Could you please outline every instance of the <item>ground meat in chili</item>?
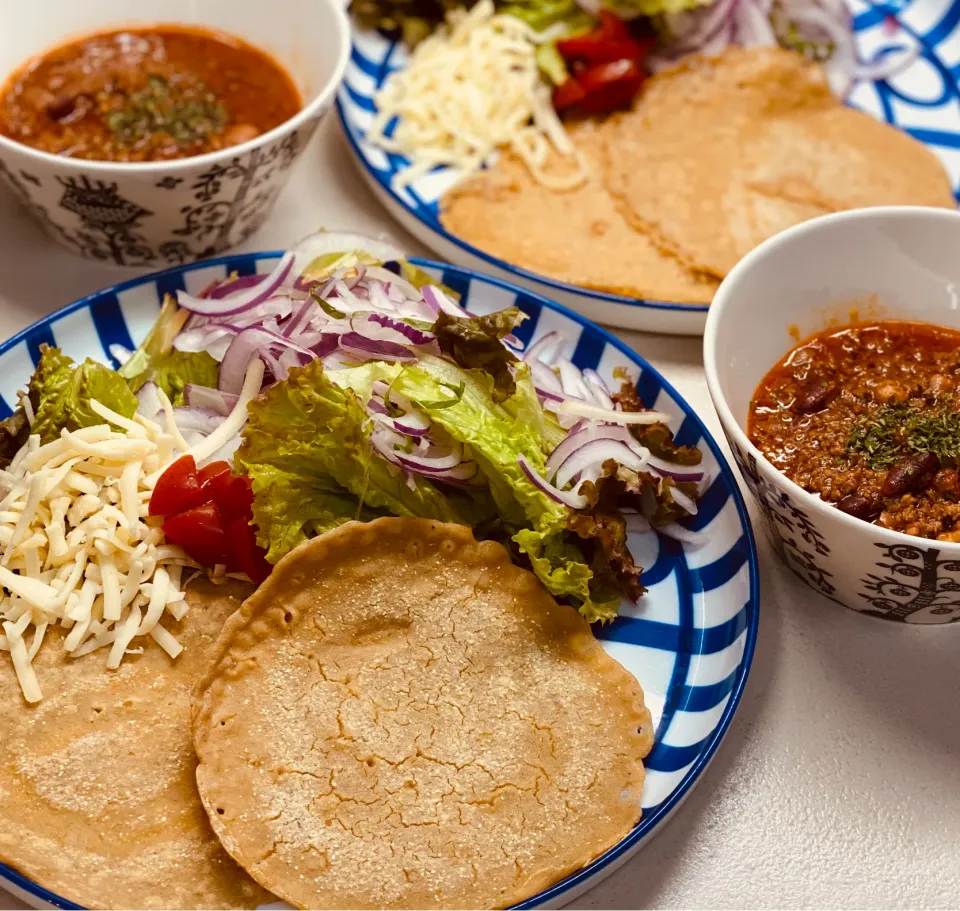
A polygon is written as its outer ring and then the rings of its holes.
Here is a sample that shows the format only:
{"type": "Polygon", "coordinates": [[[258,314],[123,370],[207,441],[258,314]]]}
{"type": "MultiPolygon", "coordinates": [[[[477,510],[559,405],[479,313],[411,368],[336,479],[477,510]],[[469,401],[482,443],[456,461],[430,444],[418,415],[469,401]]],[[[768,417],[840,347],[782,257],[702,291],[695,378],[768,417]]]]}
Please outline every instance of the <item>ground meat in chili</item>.
{"type": "Polygon", "coordinates": [[[960,331],[927,324],[893,320],[828,329],[798,344],[763,378],[749,407],[748,436],[767,458],[793,481],[852,515],[910,535],[947,541],[960,540],[960,331]]]}
{"type": "Polygon", "coordinates": [[[104,32],[62,45],[30,62],[10,78],[0,94],[0,134],[46,152],[78,158],[124,162],[154,161],[192,156],[246,142],[290,119],[302,106],[300,94],[288,73],[267,54],[234,37],[207,29],[181,26],[157,26],[104,32]]]}

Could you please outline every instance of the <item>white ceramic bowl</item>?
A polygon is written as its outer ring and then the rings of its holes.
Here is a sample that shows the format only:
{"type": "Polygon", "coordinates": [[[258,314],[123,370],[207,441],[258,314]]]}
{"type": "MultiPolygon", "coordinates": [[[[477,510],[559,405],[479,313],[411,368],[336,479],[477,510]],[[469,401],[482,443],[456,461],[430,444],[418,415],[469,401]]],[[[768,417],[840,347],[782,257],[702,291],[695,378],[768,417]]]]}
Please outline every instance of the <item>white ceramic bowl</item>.
{"type": "Polygon", "coordinates": [[[270,0],[266,3],[225,0],[48,0],[36,3],[0,0],[0,83],[32,57],[73,38],[114,27],[171,23],[207,26],[239,37],[269,53],[289,71],[303,95],[304,107],[285,123],[248,142],[210,154],[170,161],[147,163],[118,163],[80,160],[48,154],[0,136],[0,174],[53,238],[85,256],[126,265],[162,267],[214,255],[242,241],[266,219],[296,160],[334,99],[350,55],[349,26],[341,0],[270,0]]]}
{"type": "Polygon", "coordinates": [[[895,318],[929,322],[960,329],[960,212],[910,207],[889,207],[841,213],[806,222],[763,243],[734,268],[718,290],[708,316],[704,342],[705,371],[710,393],[743,478],[763,513],[766,530],[780,557],[810,586],[851,609],[889,620],[918,624],[943,624],[960,620],[960,544],[931,541],[880,528],[844,514],[787,479],[748,440],[745,429],[750,399],[762,377],[795,343],[789,328],[805,336],[826,328],[830,321],[849,322],[850,307],[875,295],[873,306],[859,308],[862,319],[895,318]]]}

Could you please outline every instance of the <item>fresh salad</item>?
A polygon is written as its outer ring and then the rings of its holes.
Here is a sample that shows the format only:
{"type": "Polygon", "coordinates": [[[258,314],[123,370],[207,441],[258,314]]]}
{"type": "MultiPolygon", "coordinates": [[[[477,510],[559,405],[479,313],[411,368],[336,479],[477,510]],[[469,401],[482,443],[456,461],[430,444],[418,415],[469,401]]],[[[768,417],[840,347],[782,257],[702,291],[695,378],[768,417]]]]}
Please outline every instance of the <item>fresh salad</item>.
{"type": "MultiPolygon", "coordinates": [[[[730,45],[753,47],[782,45],[823,63],[835,93],[844,98],[857,78],[886,79],[910,63],[919,50],[896,52],[872,62],[859,61],[854,43],[852,13],[844,0],[645,0],[497,0],[497,11],[519,18],[540,33],[550,34],[550,40],[538,49],[537,58],[544,77],[554,88],[554,106],[559,113],[598,114],[626,106],[633,99],[648,72],[655,72],[693,53],[719,54],[730,45]]],[[[454,3],[447,0],[353,0],[352,9],[362,25],[398,33],[412,47],[427,37],[458,7],[471,7],[476,0],[454,3]]]]}
{"type": "Polygon", "coordinates": [[[10,570],[0,569],[11,623],[28,611],[51,610],[50,623],[87,617],[89,630],[74,637],[87,651],[117,641],[118,660],[150,616],[153,631],[165,607],[182,616],[181,569],[191,567],[263,581],[277,561],[303,541],[347,522],[386,515],[423,517],[470,526],[478,538],[498,540],[556,596],[593,621],[612,621],[623,598],[636,602],[645,589],[629,548],[628,532],[657,532],[688,542],[698,538],[681,523],[695,513],[704,476],[699,449],[675,444],[666,415],[646,408],[631,377],[621,372],[612,383],[571,363],[562,334],[549,332],[525,350],[513,333],[525,316],[516,307],[478,316],[388,242],[347,234],[317,233],[283,256],[270,274],[229,276],[195,296],[182,291],[167,299],[153,328],[136,352],[113,350],[123,365],[116,371],[90,360],[79,366],[53,348],[45,350],[18,412],[2,424],[1,480],[17,509],[30,510],[35,486],[51,504],[36,510],[39,536],[62,541],[63,571],[28,558],[12,547],[10,570]],[[96,511],[101,520],[90,540],[74,531],[96,511]],[[42,585],[47,600],[34,604],[26,577],[42,585]],[[77,480],[85,470],[100,481],[77,480]]]}

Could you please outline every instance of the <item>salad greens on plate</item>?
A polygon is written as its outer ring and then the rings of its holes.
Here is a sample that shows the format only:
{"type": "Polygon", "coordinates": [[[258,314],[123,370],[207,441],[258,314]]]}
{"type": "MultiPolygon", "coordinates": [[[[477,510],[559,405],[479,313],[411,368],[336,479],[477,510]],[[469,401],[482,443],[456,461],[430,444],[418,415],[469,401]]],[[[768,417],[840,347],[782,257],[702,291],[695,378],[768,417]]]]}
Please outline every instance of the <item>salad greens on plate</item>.
{"type": "Polygon", "coordinates": [[[644,593],[640,571],[629,550],[629,532],[660,533],[691,542],[698,536],[679,523],[696,512],[703,476],[698,449],[676,445],[664,415],[646,408],[626,373],[608,382],[593,370],[579,370],[566,355],[563,335],[549,332],[525,350],[513,333],[525,316],[516,307],[478,316],[463,309],[455,296],[388,243],[361,236],[320,232],[284,255],[270,275],[230,276],[193,295],[181,291],[166,300],[153,330],[117,371],[91,361],[78,365],[55,349],[45,349],[20,411],[2,425],[7,438],[23,440],[25,418],[44,442],[70,430],[103,422],[89,404],[94,400],[121,416],[172,422],[172,433],[198,457],[194,466],[175,462],[155,485],[166,503],[176,504],[178,542],[202,565],[218,562],[208,544],[240,516],[255,529],[257,556],[246,554],[238,566],[273,565],[298,544],[347,522],[385,516],[416,516],[469,525],[477,537],[498,540],[558,598],[574,606],[590,621],[612,621],[624,596],[633,602],[644,593]],[[230,497],[249,498],[249,512],[231,513],[230,497]],[[200,493],[212,483],[230,494],[224,499],[200,493]]]}

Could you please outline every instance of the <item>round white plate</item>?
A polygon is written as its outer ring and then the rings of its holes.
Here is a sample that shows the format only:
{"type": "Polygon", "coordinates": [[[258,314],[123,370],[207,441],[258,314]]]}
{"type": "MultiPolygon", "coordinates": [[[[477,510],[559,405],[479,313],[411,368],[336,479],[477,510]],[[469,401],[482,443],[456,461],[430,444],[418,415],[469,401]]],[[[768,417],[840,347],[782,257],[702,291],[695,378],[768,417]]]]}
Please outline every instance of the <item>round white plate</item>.
{"type": "MultiPolygon", "coordinates": [[[[352,54],[337,100],[338,113],[353,153],[367,182],[392,216],[421,241],[448,261],[502,278],[555,300],[600,323],[636,330],[685,335],[702,335],[708,306],[674,304],[627,297],[584,289],[521,269],[484,252],[447,232],[440,223],[437,204],[444,192],[458,180],[458,173],[452,168],[438,168],[406,187],[396,186],[396,175],[407,163],[403,157],[383,152],[366,141],[366,133],[376,112],[374,97],[390,73],[404,67],[408,56],[403,44],[376,32],[355,30],[352,54]]],[[[960,187],[960,20],[960,0],[896,0],[888,4],[851,0],[859,59],[872,62],[914,47],[921,49],[916,61],[890,81],[858,82],[848,100],[850,104],[898,126],[931,147],[943,160],[955,188],[960,187]]]]}
{"type": "MultiPolygon", "coordinates": [[[[638,389],[645,404],[671,415],[678,443],[699,445],[704,454],[705,488],[698,515],[687,524],[702,534],[703,544],[695,548],[652,534],[631,537],[631,547],[649,591],[637,605],[624,605],[619,620],[596,632],[608,652],[640,680],[656,726],[655,746],[645,763],[647,770],[641,821],[621,842],[580,871],[523,903],[519,908],[556,907],[565,904],[613,870],[655,834],[697,782],[731,722],[750,668],[758,626],[758,572],[754,541],[744,504],[730,468],[701,420],[661,376],[619,340],[569,310],[497,280],[433,261],[413,260],[461,295],[463,306],[481,314],[516,304],[530,317],[513,333],[526,345],[548,331],[561,330],[568,340],[564,354],[581,368],[593,367],[610,383],[618,366],[638,376],[638,389]]],[[[58,346],[76,360],[92,357],[117,366],[110,353],[113,344],[133,349],[152,327],[165,294],[184,289],[195,294],[229,273],[271,272],[280,253],[238,254],[181,267],[123,283],[80,300],[40,321],[0,346],[0,420],[10,414],[16,403],[16,392],[29,381],[42,343],[58,346]]],[[[0,882],[38,907],[77,908],[74,904],[0,863],[0,882]]]]}

